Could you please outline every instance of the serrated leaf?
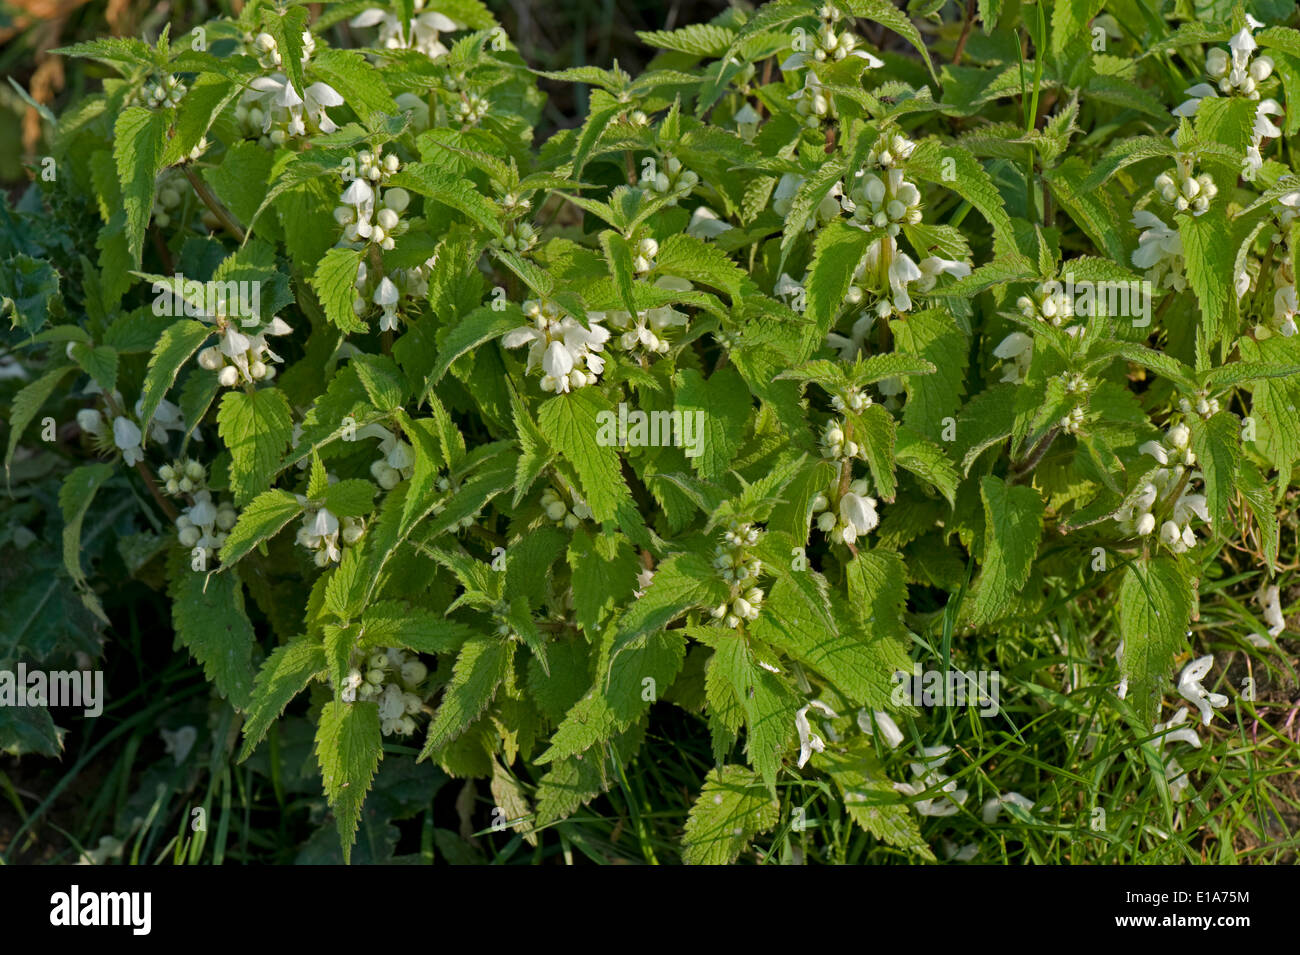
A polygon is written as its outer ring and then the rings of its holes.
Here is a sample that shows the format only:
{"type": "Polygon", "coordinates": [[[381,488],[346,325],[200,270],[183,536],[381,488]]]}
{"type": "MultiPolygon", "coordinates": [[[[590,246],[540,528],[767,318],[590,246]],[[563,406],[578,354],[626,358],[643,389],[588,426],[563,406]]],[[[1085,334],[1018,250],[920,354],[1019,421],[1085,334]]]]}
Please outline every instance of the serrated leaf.
{"type": "Polygon", "coordinates": [[[1118,597],[1119,630],[1124,646],[1121,664],[1122,673],[1129,682],[1129,697],[1147,726],[1154,722],[1165,683],[1176,655],[1185,643],[1185,634],[1193,603],[1191,590],[1184,574],[1172,558],[1161,556],[1153,559],[1135,560],[1126,568],[1118,597]]]}
{"type": "Polygon", "coordinates": [[[292,435],[292,419],[287,399],[277,388],[266,388],[256,391],[230,391],[223,397],[218,413],[219,434],[231,452],[230,478],[236,506],[241,507],[268,486],[279,469],[281,459],[292,435]]]}
{"type": "Polygon", "coordinates": [[[258,671],[243,731],[244,741],[238,758],[241,763],[248,758],[265,736],[268,729],[281,716],[288,705],[314,678],[323,674],[326,668],[324,652],[316,641],[306,637],[300,637],[273,650],[258,671]]]}
{"type": "Polygon", "coordinates": [[[343,703],[337,700],[330,700],[322,708],[316,735],[316,752],[325,792],[335,816],[345,862],[349,862],[362,807],[382,756],[382,736],[377,704],[370,702],[343,703]]]}
{"type": "Polygon", "coordinates": [[[186,319],[177,321],[165,329],[152,351],[141,394],[142,404],[139,415],[142,430],[146,430],[160,403],[174,383],[180,371],[213,332],[212,327],[196,321],[186,319]]]}
{"type": "Polygon", "coordinates": [[[996,620],[1007,612],[1015,595],[1025,584],[1037,553],[1042,531],[1043,503],[1037,491],[1030,487],[1009,485],[996,476],[989,475],[981,480],[980,487],[985,516],[984,554],[981,576],[972,611],[972,621],[978,625],[996,620]]]}
{"type": "Polygon", "coordinates": [[[421,761],[439,750],[464,732],[492,701],[511,664],[515,644],[494,637],[476,636],[466,641],[455,663],[451,681],[445,690],[439,707],[430,726],[426,740],[419,757],[421,761]]]}
{"type": "Polygon", "coordinates": [[[252,655],[256,642],[255,635],[244,609],[242,586],[236,571],[208,574],[192,570],[187,553],[177,550],[170,562],[170,583],[168,592],[172,602],[172,620],[178,641],[184,644],[204,669],[205,676],[232,705],[241,710],[248,709],[254,682],[252,655]]]}
{"type": "Polygon", "coordinates": [[[735,860],[755,836],[775,826],[779,818],[780,803],[769,794],[756,774],[743,766],[729,765],[710,770],[699,797],[694,804],[688,817],[683,838],[683,861],[689,865],[728,865],[735,860]]]}

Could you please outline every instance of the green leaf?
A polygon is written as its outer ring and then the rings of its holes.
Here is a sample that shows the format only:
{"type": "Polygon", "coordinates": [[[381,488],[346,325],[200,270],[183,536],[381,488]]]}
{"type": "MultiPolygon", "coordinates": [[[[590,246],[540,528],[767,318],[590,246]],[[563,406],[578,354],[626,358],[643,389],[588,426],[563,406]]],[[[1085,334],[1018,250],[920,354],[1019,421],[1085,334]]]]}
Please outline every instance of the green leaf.
{"type": "Polygon", "coordinates": [[[1037,554],[1042,532],[1043,503],[1037,491],[1030,487],[1009,485],[991,474],[980,481],[985,518],[984,555],[981,576],[972,611],[972,620],[977,626],[1003,617],[1011,606],[1014,595],[1024,587],[1037,554]]]}
{"type": "Polygon", "coordinates": [[[302,513],[303,507],[294,495],[284,490],[272,489],[259,494],[239,514],[236,524],[230,531],[221,549],[220,558],[223,565],[228,566],[234,564],[259,544],[275,536],[291,521],[302,513]]]}
{"type": "Polygon", "coordinates": [[[231,452],[230,478],[236,506],[241,507],[271,484],[292,434],[292,419],[288,403],[283,393],[273,387],[254,391],[230,391],[223,397],[218,413],[219,434],[231,452]]]}
{"type": "Polygon", "coordinates": [[[200,322],[186,319],[177,321],[164,330],[152,352],[141,393],[142,405],[139,416],[142,429],[147,432],[147,427],[160,403],[175,382],[179,372],[213,332],[213,328],[200,322]]]}
{"type": "Polygon", "coordinates": [[[509,304],[506,310],[498,311],[488,306],[479,307],[464,316],[451,330],[440,346],[437,360],[425,383],[426,392],[439,382],[453,363],[462,355],[526,323],[517,305],[509,304]]]}
{"type": "Polygon", "coordinates": [[[171,114],[171,110],[152,110],[132,106],[119,113],[114,129],[114,156],[126,219],[126,235],[128,252],[133,266],[140,267],[144,236],[151,215],[156,178],[162,166],[171,114]]]}
{"type": "Polygon", "coordinates": [[[441,749],[461,734],[491,703],[513,660],[515,644],[494,637],[476,636],[466,641],[455,663],[451,680],[444,692],[441,703],[431,725],[419,758],[423,760],[441,749]]]}
{"type": "Polygon", "coordinates": [[[343,479],[329,486],[324,495],[324,504],[327,509],[338,517],[361,517],[369,515],[374,507],[374,498],[377,489],[373,483],[364,479],[343,479]]]}
{"type": "Polygon", "coordinates": [[[495,237],[501,238],[505,235],[500,219],[501,214],[492,201],[470,187],[467,180],[435,169],[432,165],[423,163],[409,163],[388,181],[388,187],[400,187],[452,208],[495,237]]]}
{"type": "Polygon", "coordinates": [[[922,438],[906,427],[898,429],[895,452],[898,465],[921,478],[922,483],[938,490],[950,504],[954,506],[959,478],[956,468],[940,446],[922,438]]]}
{"type": "Polygon", "coordinates": [[[804,333],[804,354],[809,354],[823,343],[842,307],[853,277],[874,235],[835,220],[818,232],[806,292],[806,315],[814,325],[804,333]]]}
{"type": "Polygon", "coordinates": [[[316,752],[325,792],[334,813],[343,851],[345,863],[349,862],[362,807],[382,756],[382,736],[377,704],[370,702],[345,703],[333,699],[325,703],[321,713],[316,735],[316,752]]]}
{"type": "Polygon", "coordinates": [[[734,862],[756,835],[772,828],[779,820],[780,804],[764,787],[757,775],[743,766],[726,765],[710,770],[700,795],[690,810],[683,838],[683,861],[689,865],[726,865],[734,862]]]}
{"type": "Polygon", "coordinates": [[[716,371],[707,381],[696,369],[687,368],[680,371],[676,379],[676,407],[682,414],[683,430],[696,435],[696,447],[686,447],[686,454],[701,477],[712,478],[723,474],[734,457],[744,436],[753,403],[748,387],[734,366],[728,365],[716,371]],[[694,416],[689,427],[687,416],[694,416]]]}
{"type": "Polygon", "coordinates": [[[890,845],[909,851],[928,861],[935,861],[935,856],[924,840],[908,806],[899,799],[873,750],[870,740],[859,735],[842,751],[831,749],[813,756],[813,767],[829,775],[841,793],[845,809],[853,820],[866,832],[890,845]]]}
{"type": "Polygon", "coordinates": [[[1197,457],[1197,464],[1204,478],[1206,503],[1216,534],[1223,537],[1235,534],[1236,529],[1229,524],[1229,507],[1235,492],[1242,463],[1238,420],[1228,412],[1221,412],[1206,420],[1196,418],[1192,419],[1191,437],[1192,447],[1197,457]]]}
{"type": "Polygon", "coordinates": [[[8,472],[16,449],[23,432],[69,372],[77,366],[69,364],[51,370],[23,387],[12,399],[9,412],[9,434],[5,462],[6,471],[8,472]]]}
{"type": "Polygon", "coordinates": [[[595,519],[601,523],[614,520],[621,509],[633,509],[630,492],[622,477],[619,456],[613,446],[598,439],[602,420],[608,421],[616,417],[614,411],[592,389],[586,388],[564,395],[559,395],[542,403],[539,414],[539,423],[549,442],[577,471],[583,493],[595,519]]]}
{"type": "Polygon", "coordinates": [[[965,390],[968,342],[947,309],[932,309],[907,315],[890,323],[898,353],[928,360],[936,369],[936,374],[908,377],[904,382],[907,397],[902,416],[903,424],[932,441],[939,439],[944,417],[955,416],[965,390]]]}
{"type": "Polygon", "coordinates": [[[105,393],[112,393],[116,388],[118,365],[118,352],[109,346],[101,346],[93,348],[83,342],[74,342],[68,348],[68,352],[83,370],[92,377],[105,393]]]}
{"type": "Polygon", "coordinates": [[[730,633],[719,639],[714,667],[728,680],[744,712],[746,731],[746,752],[750,763],[759,773],[771,794],[776,795],[776,779],[783,753],[795,737],[795,718],[799,700],[781,678],[757,664],[744,637],[737,633],[730,633]]]}
{"type": "Polygon", "coordinates": [[[320,300],[326,318],[344,333],[365,332],[368,328],[357,316],[353,308],[357,293],[355,286],[358,268],[362,258],[362,251],[343,248],[334,248],[329,250],[319,262],[310,280],[311,285],[320,300]]]}
{"type": "Polygon", "coordinates": [[[191,570],[187,553],[178,549],[171,558],[169,595],[172,602],[172,619],[177,638],[203,667],[205,676],[236,709],[246,710],[250,704],[254,677],[252,656],[256,643],[254,631],[245,612],[241,582],[235,571],[207,574],[191,570]]]}
{"type": "Polygon", "coordinates": [[[268,729],[283,713],[290,702],[315,678],[322,676],[326,668],[324,652],[316,641],[306,637],[298,637],[289,643],[276,648],[263,663],[257,675],[246,720],[243,727],[244,740],[239,756],[240,763],[248,758],[265,736],[268,729]]]}
{"type": "Polygon", "coordinates": [[[1232,232],[1225,219],[1222,207],[1216,204],[1206,213],[1200,216],[1181,215],[1176,217],[1178,231],[1182,241],[1186,275],[1201,308],[1201,321],[1198,327],[1198,344],[1216,342],[1231,332],[1226,325],[1230,291],[1233,287],[1235,252],[1232,241],[1232,232]]]}
{"type": "Polygon", "coordinates": [[[95,463],[81,466],[70,472],[64,480],[59,492],[59,500],[64,522],[62,537],[64,566],[77,586],[85,586],[86,580],[80,564],[81,529],[83,521],[97,491],[113,474],[114,466],[107,463],[95,463]]]}
{"type": "Polygon", "coordinates": [[[1186,642],[1185,635],[1193,604],[1192,592],[1186,577],[1173,558],[1161,556],[1153,559],[1134,560],[1126,569],[1119,591],[1118,607],[1120,635],[1124,643],[1121,671],[1130,684],[1128,697],[1137,708],[1146,726],[1156,719],[1163,688],[1176,656],[1186,642]]]}

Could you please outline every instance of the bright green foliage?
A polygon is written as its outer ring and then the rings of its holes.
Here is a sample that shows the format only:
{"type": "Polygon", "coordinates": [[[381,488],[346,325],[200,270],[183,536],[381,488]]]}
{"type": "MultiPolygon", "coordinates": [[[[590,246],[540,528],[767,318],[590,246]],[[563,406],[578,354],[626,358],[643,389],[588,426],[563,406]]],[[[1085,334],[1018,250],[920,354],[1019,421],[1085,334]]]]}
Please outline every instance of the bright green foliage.
{"type": "MultiPolygon", "coordinates": [[[[951,4],[783,0],[640,38],[664,54],[640,77],[593,65],[544,75],[586,86],[587,113],[553,132],[533,73],[485,7],[472,0],[429,0],[457,29],[405,49],[382,23],[339,29],[364,6],[248,3],[238,20],[213,19],[210,48],[118,38],[67,49],[115,72],[52,127],[59,187],[34,186],[21,217],[83,215],[96,232],[76,258],[53,242],[0,237],[0,311],[24,377],[9,375],[6,464],[23,478],[42,443],[58,446],[62,531],[52,573],[97,621],[119,570],[168,594],[176,636],[242,725],[247,759],[290,710],[313,721],[320,780],[348,858],[379,766],[485,781],[516,835],[542,850],[566,820],[603,794],[634,817],[641,799],[628,781],[670,727],[691,726],[714,761],[698,767],[681,844],[686,862],[721,864],[788,852],[800,793],[815,787],[843,810],[826,822],[905,860],[936,860],[948,815],[974,820],[987,753],[944,751],[965,719],[901,691],[898,678],[916,672],[1001,672],[1000,730],[1016,740],[1028,713],[1073,699],[1155,724],[1217,547],[1242,538],[1266,575],[1278,557],[1279,513],[1300,455],[1296,279],[1300,182],[1293,169],[1299,35],[1282,11],[1263,29],[1223,5],[1070,2],[974,5],[979,32],[951,4]],[[1185,89],[1242,30],[1279,58],[1244,85],[1181,109],[1185,89]],[[1063,656],[1049,663],[975,651],[984,637],[1048,627],[1063,656]],[[1087,634],[1054,630],[1062,606],[1088,606],[1103,623],[1087,634]],[[81,440],[40,438],[46,414],[78,422],[81,440]],[[126,541],[106,560],[97,518],[126,541]],[[170,307],[152,286],[181,277],[170,307]]],[[[15,749],[58,750],[54,724],[5,730],[15,749]]],[[[1063,813],[1083,798],[1059,783],[1033,795],[1063,813]]]]}

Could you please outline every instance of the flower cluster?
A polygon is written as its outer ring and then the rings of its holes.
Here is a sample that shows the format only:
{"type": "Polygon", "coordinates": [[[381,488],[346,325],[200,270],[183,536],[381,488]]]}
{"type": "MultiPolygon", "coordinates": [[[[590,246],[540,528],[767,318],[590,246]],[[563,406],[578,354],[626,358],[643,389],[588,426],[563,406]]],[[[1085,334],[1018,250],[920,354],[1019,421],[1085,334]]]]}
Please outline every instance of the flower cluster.
{"type": "Polygon", "coordinates": [[[207,475],[206,470],[201,462],[187,457],[159,467],[158,476],[163,481],[165,493],[172,496],[195,493],[204,488],[207,475]]]}
{"type": "Polygon", "coordinates": [[[821,453],[823,457],[835,460],[841,460],[859,458],[866,460],[865,449],[853,441],[846,438],[845,429],[848,423],[843,420],[832,420],[826,425],[821,438],[821,453]]]}
{"type": "Polygon", "coordinates": [[[472,91],[464,91],[457,105],[456,119],[465,126],[476,126],[486,117],[490,107],[488,99],[472,91]]]}
{"type": "MultiPolygon", "coordinates": [[[[354,285],[353,311],[359,318],[365,316],[372,306],[378,306],[380,310],[379,331],[396,331],[399,327],[400,310],[404,299],[418,302],[428,294],[428,275],[436,264],[436,254],[420,265],[405,269],[393,269],[390,275],[372,275],[364,260],[358,263],[356,279],[354,285]]],[[[388,194],[398,191],[389,189],[388,194]]]]}
{"type": "MultiPolygon", "coordinates": [[[[313,560],[317,567],[324,567],[339,562],[342,557],[341,546],[355,544],[366,533],[363,519],[352,517],[339,518],[324,507],[308,507],[296,536],[296,543],[313,553],[313,560]]],[[[305,505],[309,503],[306,497],[298,495],[298,502],[305,505]]]]}
{"type": "Polygon", "coordinates": [[[163,77],[160,81],[148,84],[127,99],[126,105],[140,105],[155,109],[178,106],[189,88],[179,77],[170,74],[163,77]]]}
{"type": "Polygon", "coordinates": [[[901,133],[895,132],[882,134],[871,147],[867,156],[867,165],[878,166],[884,169],[889,169],[899,162],[904,161],[910,157],[916,148],[916,144],[901,133]]]}
{"type": "Polygon", "coordinates": [[[1173,206],[1175,212],[1187,212],[1194,216],[1198,216],[1208,211],[1210,203],[1218,194],[1218,189],[1209,173],[1193,174],[1190,160],[1181,157],[1173,172],[1163,172],[1156,177],[1154,185],[1157,194],[1165,202],[1173,206]]]}
{"type": "Polygon", "coordinates": [[[763,566],[760,560],[750,554],[750,549],[758,544],[761,531],[750,523],[732,520],[723,536],[723,542],[716,546],[713,563],[730,589],[728,600],[714,608],[711,613],[714,619],[722,620],[727,627],[735,629],[745,620],[757,620],[765,593],[756,584],[763,566]]]}
{"type": "Polygon", "coordinates": [[[1195,401],[1185,397],[1179,399],[1179,409],[1186,415],[1195,414],[1203,418],[1207,419],[1218,413],[1221,409],[1218,399],[1210,396],[1205,391],[1197,393],[1195,401]]]}
{"type": "MultiPolygon", "coordinates": [[[[836,507],[832,507],[830,496],[819,492],[810,504],[815,526],[832,541],[852,545],[860,537],[864,537],[878,526],[877,500],[869,495],[869,488],[866,480],[860,479],[852,482],[848,491],[840,496],[836,507]]],[[[834,495],[837,489],[831,489],[830,495],[834,495]]]]}
{"type": "Polygon", "coordinates": [[[1208,524],[1210,517],[1204,495],[1193,492],[1193,483],[1202,477],[1198,472],[1188,470],[1196,463],[1196,457],[1190,446],[1190,432],[1186,425],[1180,423],[1169,428],[1163,441],[1148,441],[1140,448],[1141,452],[1154,458],[1159,466],[1140,487],[1131,502],[1116,512],[1115,517],[1124,533],[1145,537],[1159,530],[1158,541],[1175,553],[1183,553],[1198,542],[1191,521],[1195,517],[1208,524]],[[1157,511],[1164,515],[1164,521],[1158,521],[1157,511]]]}
{"type": "Polygon", "coordinates": [[[885,171],[883,177],[864,170],[850,192],[849,201],[843,203],[845,210],[851,213],[854,223],[863,229],[883,229],[889,237],[896,237],[903,226],[921,222],[921,194],[915,184],[905,179],[903,169],[891,168],[885,171]]]}
{"type": "Polygon", "coordinates": [[[502,343],[507,349],[529,345],[527,368],[529,372],[540,366],[543,372],[540,384],[543,391],[565,393],[595,383],[604,368],[605,357],[600,354],[611,334],[594,318],[590,318],[586,328],[573,317],[564,313],[552,302],[541,300],[528,300],[523,307],[525,315],[533,323],[504,333],[502,343]]]}
{"type": "Polygon", "coordinates": [[[858,48],[862,40],[847,28],[842,30],[838,26],[843,17],[841,10],[828,2],[822,6],[819,12],[821,23],[818,28],[811,36],[802,32],[796,35],[794,52],[781,63],[781,70],[786,71],[801,69],[810,58],[819,62],[839,61],[851,56],[867,60],[868,68],[878,68],[884,66],[884,62],[868,52],[858,48]]]}
{"type": "Polygon", "coordinates": [[[357,431],[357,438],[380,438],[379,448],[381,456],[371,464],[370,473],[384,490],[390,490],[403,480],[410,479],[414,472],[414,450],[410,445],[381,425],[372,423],[364,426],[357,431]]]}
{"type": "Polygon", "coordinates": [[[184,197],[179,173],[168,168],[158,178],[151,210],[151,221],[153,225],[165,229],[171,224],[172,216],[180,210],[184,197]]]}
{"type": "MultiPolygon", "coordinates": [[[[700,182],[697,174],[685,168],[679,159],[669,156],[652,176],[644,180],[652,191],[661,195],[666,195],[690,191],[700,182]]],[[[673,198],[667,204],[676,205],[677,199],[673,198]]]]}
{"type": "MultiPolygon", "coordinates": [[[[262,32],[253,37],[245,35],[245,47],[251,47],[250,53],[258,60],[259,65],[268,70],[283,69],[283,59],[276,40],[270,33],[262,32]]],[[[302,51],[299,61],[305,66],[315,51],[315,40],[310,31],[304,30],[301,35],[302,51]]]]}
{"type": "Polygon", "coordinates": [[[1016,302],[1016,306],[1023,318],[1044,322],[1055,327],[1061,327],[1070,319],[1074,317],[1074,304],[1060,282],[1048,281],[1039,285],[1031,295],[1020,296],[1016,302]]]}
{"type": "Polygon", "coordinates": [[[1205,73],[1216,84],[1198,83],[1185,91],[1190,98],[1171,111],[1175,116],[1190,117],[1196,114],[1203,99],[1216,97],[1221,93],[1226,96],[1239,96],[1257,102],[1251,143],[1243,163],[1243,170],[1249,177],[1263,168],[1261,149],[1264,138],[1279,138],[1283,133],[1269,117],[1284,115],[1281,105],[1272,98],[1261,98],[1260,86],[1273,75],[1274,60],[1266,55],[1253,56],[1257,44],[1252,33],[1264,24],[1247,14],[1247,26],[1236,33],[1228,43],[1229,52],[1217,47],[1207,51],[1204,65],[1205,73]]]}
{"type": "Polygon", "coordinates": [[[226,316],[220,302],[216,314],[201,316],[200,321],[216,326],[219,342],[199,352],[197,361],[202,368],[218,372],[218,382],[225,387],[233,387],[242,382],[248,383],[273,379],[277,371],[271,362],[283,362],[282,358],[271,350],[267,342],[267,335],[286,335],[293,330],[283,319],[274,316],[269,322],[257,322],[258,331],[250,332],[234,319],[226,316]]]}
{"type": "Polygon", "coordinates": [[[175,522],[179,542],[186,548],[202,550],[205,562],[213,559],[226,539],[227,533],[236,523],[237,514],[231,502],[223,501],[218,505],[213,502],[211,492],[205,488],[193,493],[193,503],[180,514],[175,522]]]}
{"type": "MultiPolygon", "coordinates": [[[[671,346],[667,336],[670,330],[685,327],[688,323],[688,315],[669,305],[664,305],[638,312],[635,317],[626,310],[589,313],[590,321],[603,323],[621,332],[618,340],[621,347],[629,352],[636,352],[648,355],[661,355],[667,353],[671,346]]],[[[689,281],[672,276],[662,276],[654,283],[659,289],[688,290],[692,287],[689,281]]]]}
{"type": "Polygon", "coordinates": [[[1297,294],[1294,254],[1290,240],[1291,227],[1300,209],[1300,192],[1293,192],[1282,195],[1272,208],[1276,228],[1270,235],[1272,260],[1275,264],[1273,275],[1274,294],[1272,316],[1267,325],[1261,323],[1254,328],[1255,338],[1262,340],[1277,334],[1287,337],[1295,336],[1297,329],[1296,317],[1300,312],[1300,299],[1297,294]]]}
{"type": "MultiPolygon", "coordinates": [[[[325,109],[345,104],[342,96],[329,84],[317,81],[299,92],[281,70],[283,65],[281,54],[273,37],[262,32],[252,42],[254,52],[263,67],[274,72],[253,79],[236,108],[235,115],[245,134],[258,137],[266,144],[279,145],[295,138],[304,138],[310,134],[335,132],[338,128],[325,109]]],[[[305,31],[302,36],[303,49],[301,60],[305,67],[315,49],[315,40],[309,32],[305,31]]]]}
{"type": "Polygon", "coordinates": [[[1131,255],[1131,261],[1134,266],[1145,271],[1145,278],[1156,288],[1166,288],[1180,293],[1188,287],[1184,271],[1183,249],[1180,235],[1149,211],[1139,210],[1132,216],[1131,223],[1141,231],[1137,247],[1131,255]]]}
{"type": "Polygon", "coordinates": [[[414,0],[412,9],[415,13],[414,19],[404,23],[397,14],[384,9],[374,8],[365,10],[350,21],[350,25],[357,28],[379,27],[378,42],[385,49],[415,49],[431,59],[438,59],[450,51],[440,40],[441,34],[465,29],[466,25],[458,22],[439,12],[424,9],[426,0],[414,0]]]}
{"type": "Polygon", "coordinates": [[[575,530],[579,524],[592,518],[592,512],[583,498],[575,492],[570,491],[567,496],[571,498],[571,504],[565,500],[565,496],[551,487],[546,487],[542,493],[540,503],[548,519],[567,530],[575,530]]]}
{"type": "Polygon", "coordinates": [[[428,674],[428,668],[415,654],[397,648],[378,648],[363,661],[364,671],[361,666],[351,668],[345,678],[341,693],[342,700],[347,703],[372,700],[378,704],[381,729],[384,735],[410,736],[416,729],[415,717],[424,707],[424,697],[421,688],[428,674]]]}
{"type": "MultiPolygon", "coordinates": [[[[353,178],[340,197],[340,205],[334,209],[334,219],[343,229],[342,242],[356,244],[372,243],[386,251],[395,248],[395,237],[404,233],[409,225],[401,219],[401,214],[409,207],[410,194],[400,187],[386,189],[379,193],[365,178],[353,178]]],[[[396,156],[385,157],[384,173],[396,158],[396,156]]],[[[374,170],[374,166],[363,167],[374,170]]]]}
{"type": "Polygon", "coordinates": [[[939,770],[949,757],[951,749],[948,745],[926,747],[922,750],[923,762],[911,762],[909,766],[915,778],[913,782],[901,782],[892,784],[895,790],[908,796],[916,796],[933,789],[939,789],[939,795],[919,800],[913,806],[921,816],[942,817],[957,814],[969,795],[966,790],[957,788],[957,782],[939,770]]]}

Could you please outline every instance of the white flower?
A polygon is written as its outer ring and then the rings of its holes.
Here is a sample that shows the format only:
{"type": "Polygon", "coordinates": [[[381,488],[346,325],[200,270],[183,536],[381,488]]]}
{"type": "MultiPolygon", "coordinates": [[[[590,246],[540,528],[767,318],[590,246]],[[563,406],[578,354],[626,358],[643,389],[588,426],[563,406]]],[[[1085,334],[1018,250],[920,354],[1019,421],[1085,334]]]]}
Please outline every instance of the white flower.
{"type": "Polygon", "coordinates": [[[1177,687],[1180,695],[1197,707],[1201,714],[1203,725],[1209,725],[1213,715],[1213,708],[1220,708],[1226,706],[1230,700],[1221,694],[1208,692],[1201,684],[1202,679],[1209,673],[1214,661],[1213,655],[1206,655],[1189,663],[1180,674],[1177,687]]]}
{"type": "Polygon", "coordinates": [[[321,133],[328,134],[336,131],[338,127],[325,112],[326,108],[345,104],[342,96],[328,84],[321,82],[315,82],[304,91],[304,106],[306,113],[321,133]]]}
{"type": "Polygon", "coordinates": [[[1175,742],[1184,742],[1198,749],[1201,747],[1201,740],[1192,726],[1183,726],[1188,716],[1188,708],[1180,707],[1168,722],[1163,724],[1157,723],[1153,729],[1154,733],[1160,734],[1157,741],[1158,747],[1162,748],[1167,744],[1175,742]]]}
{"type": "Polygon", "coordinates": [[[704,205],[695,209],[686,230],[687,234],[700,239],[710,239],[732,229],[731,225],[722,220],[714,211],[704,205]]]}
{"type": "Polygon", "coordinates": [[[971,267],[965,262],[944,259],[936,256],[930,256],[921,260],[919,267],[922,274],[917,290],[924,293],[933,289],[940,275],[947,274],[959,279],[971,275],[971,267]]]}
{"type": "Polygon", "coordinates": [[[143,460],[143,453],[141,448],[142,436],[141,430],[135,422],[128,418],[119,416],[113,420],[113,433],[115,446],[122,451],[124,461],[129,467],[143,460]]]}
{"type": "Polygon", "coordinates": [[[998,815],[1002,808],[1007,805],[1014,805],[1028,813],[1032,812],[1035,807],[1034,803],[1026,797],[1016,792],[1010,792],[986,800],[982,807],[982,819],[985,824],[991,824],[995,822],[998,815]]]}
{"type": "Polygon", "coordinates": [[[81,430],[93,436],[97,436],[102,432],[103,424],[103,418],[99,411],[92,408],[79,410],[76,415],[76,421],[81,430]]]}
{"type": "Polygon", "coordinates": [[[396,331],[398,327],[396,315],[396,307],[399,300],[399,292],[396,286],[386,275],[381,280],[375,291],[373,298],[374,303],[382,307],[382,315],[380,325],[380,331],[396,331]]]}
{"type": "MultiPolygon", "coordinates": [[[[787,216],[791,209],[793,201],[804,180],[802,176],[785,172],[779,180],[772,197],[772,207],[774,212],[783,217],[787,216]]],[[[808,228],[812,228],[814,224],[810,222],[808,228]]]]}
{"type": "Polygon", "coordinates": [[[380,25],[379,44],[387,49],[415,49],[434,60],[448,53],[448,48],[440,42],[440,34],[465,29],[465,25],[435,11],[422,11],[424,0],[415,0],[413,9],[418,13],[410,23],[403,24],[396,14],[377,8],[365,10],[349,22],[352,26],[361,28],[380,25]]]}
{"type": "Polygon", "coordinates": [[[1156,459],[1159,464],[1164,465],[1168,465],[1168,454],[1166,450],[1160,442],[1153,440],[1149,440],[1139,447],[1139,452],[1145,454],[1149,455],[1156,459]]]}
{"type": "Polygon", "coordinates": [[[896,749],[904,740],[904,735],[890,715],[883,711],[873,711],[870,715],[865,709],[858,712],[857,721],[860,730],[869,735],[874,735],[874,730],[878,729],[882,738],[890,749],[896,749]]]}
{"type": "Polygon", "coordinates": [[[534,324],[511,330],[503,335],[502,342],[506,349],[529,345],[527,364],[529,372],[540,365],[542,372],[542,390],[563,393],[594,383],[604,368],[604,356],[600,354],[611,333],[594,317],[589,316],[589,328],[584,328],[574,317],[566,315],[560,318],[558,309],[550,303],[528,302],[524,312],[534,319],[534,324]]]}
{"type": "Polygon", "coordinates": [[[1280,603],[1279,588],[1275,583],[1264,588],[1261,596],[1262,610],[1269,634],[1274,637],[1279,636],[1287,627],[1280,603]]]}
{"type": "Polygon", "coordinates": [[[832,709],[825,704],[818,700],[814,700],[797,711],[795,721],[800,744],[800,753],[797,766],[801,768],[807,763],[813,752],[823,752],[825,745],[823,740],[812,731],[807,715],[809,709],[814,708],[829,718],[834,719],[838,718],[832,709]]]}
{"type": "Polygon", "coordinates": [[[910,796],[915,796],[937,787],[943,795],[918,801],[913,805],[921,816],[939,817],[955,815],[968,797],[968,791],[956,788],[958,783],[938,770],[951,753],[948,745],[923,748],[924,763],[912,762],[910,767],[916,779],[913,783],[895,783],[893,789],[910,796]]]}
{"type": "Polygon", "coordinates": [[[847,525],[852,526],[855,532],[855,536],[864,536],[878,525],[879,521],[876,509],[876,500],[849,491],[841,498],[839,506],[841,520],[847,525]]]}
{"type": "Polygon", "coordinates": [[[1001,381],[1005,382],[1018,383],[1024,380],[1032,360],[1033,340],[1027,333],[1017,331],[1009,334],[994,349],[994,356],[1007,362],[1001,381]]]}

